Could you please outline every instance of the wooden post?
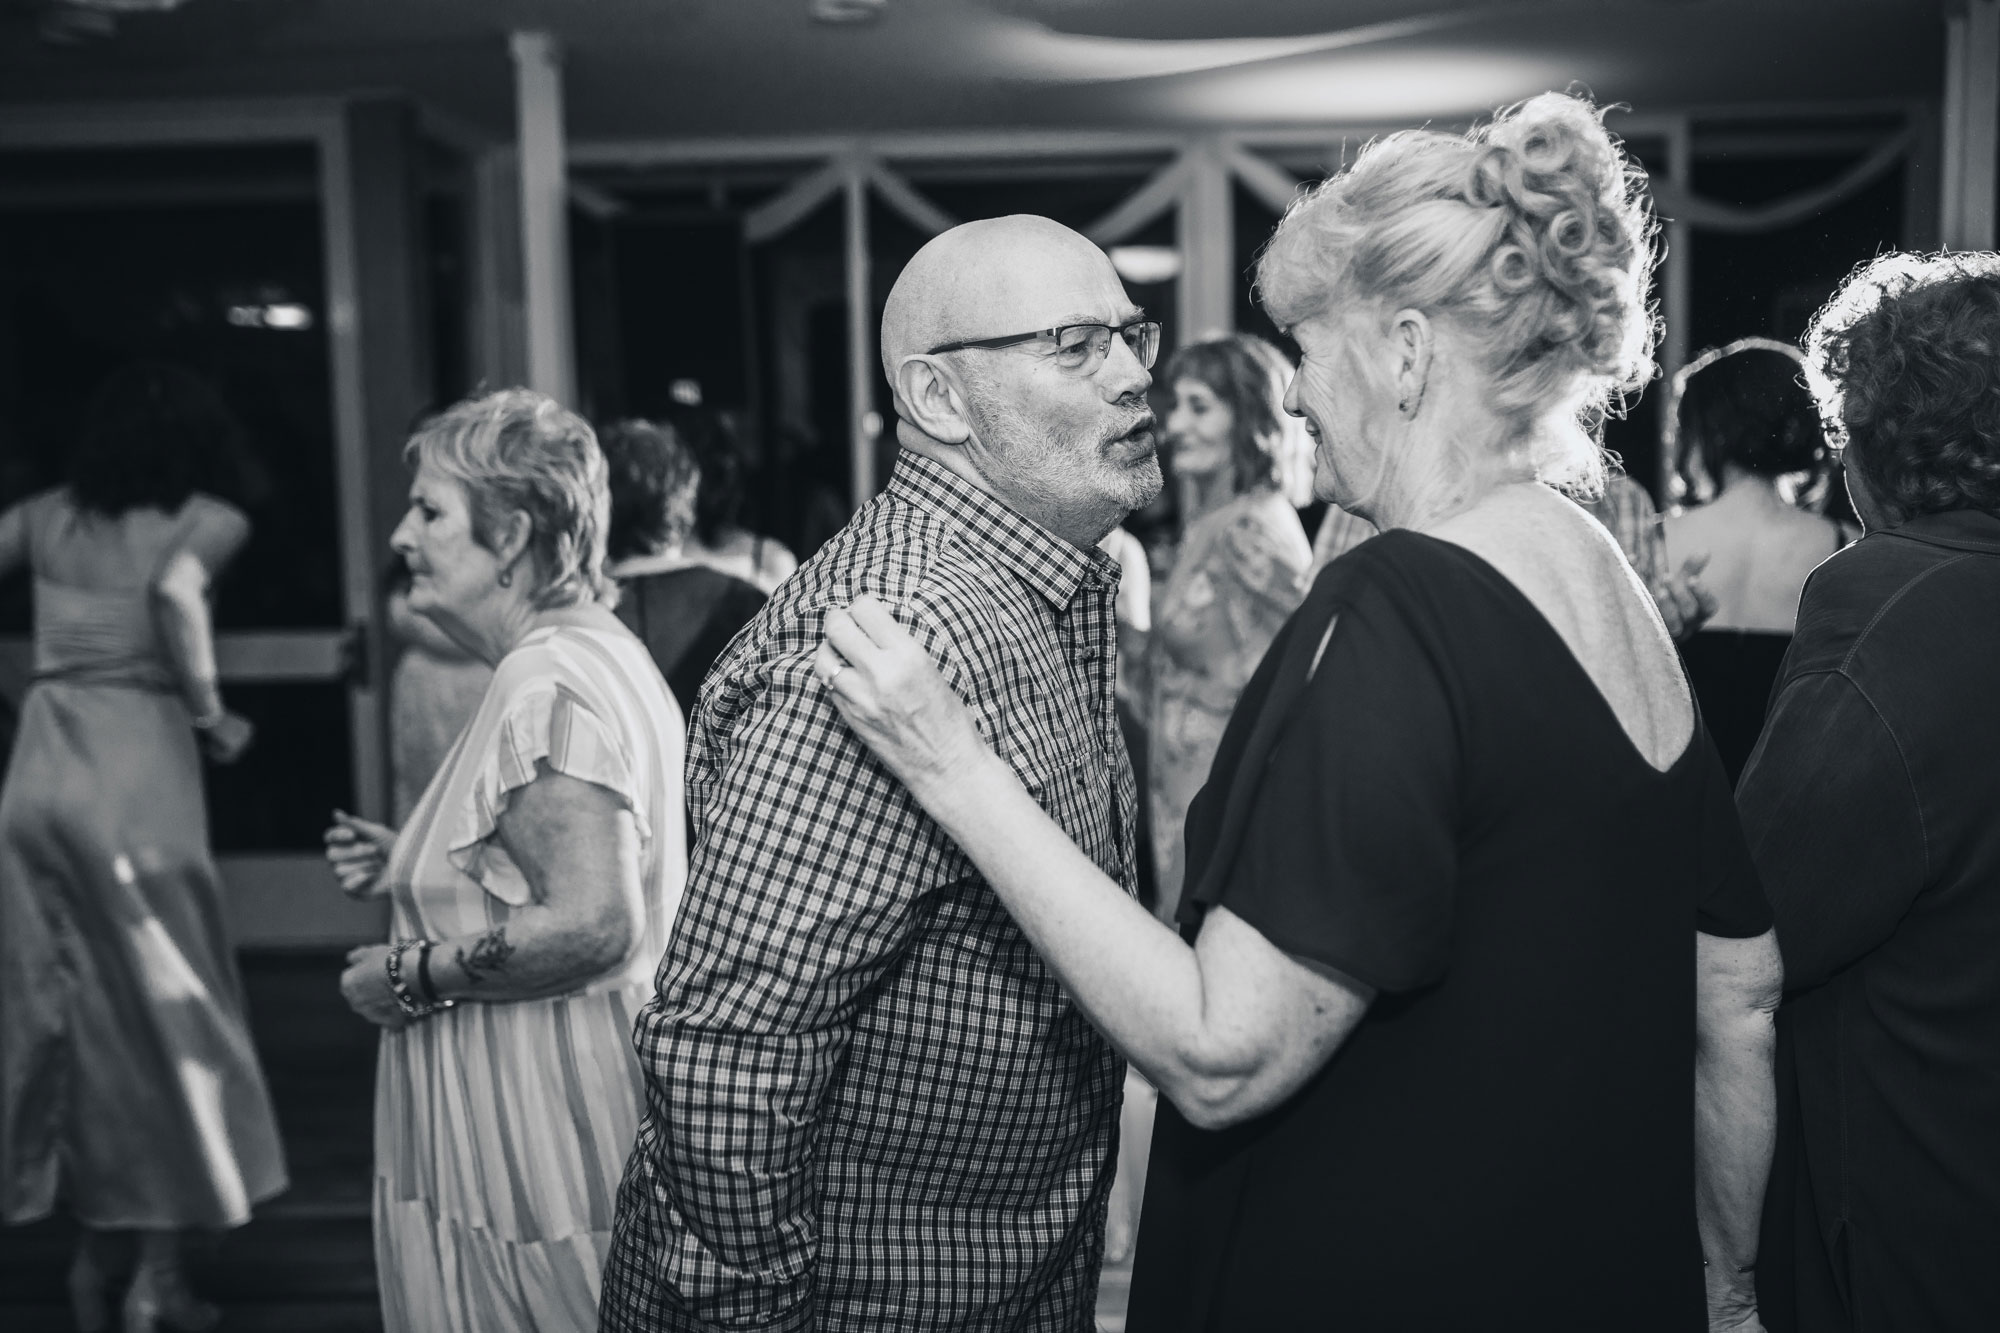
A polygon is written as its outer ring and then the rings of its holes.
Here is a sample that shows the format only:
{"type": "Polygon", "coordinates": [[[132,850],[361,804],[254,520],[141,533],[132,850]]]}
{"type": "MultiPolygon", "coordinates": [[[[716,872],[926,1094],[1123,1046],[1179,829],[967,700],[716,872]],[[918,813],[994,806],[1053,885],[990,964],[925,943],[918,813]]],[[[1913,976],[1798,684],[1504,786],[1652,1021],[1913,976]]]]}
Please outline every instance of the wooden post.
{"type": "Polygon", "coordinates": [[[422,260],[421,147],[413,108],[401,101],[363,100],[346,106],[339,134],[323,152],[322,173],[338,430],[339,498],[347,540],[343,545],[344,599],[365,682],[351,694],[356,797],[360,813],[376,820],[389,817],[387,673],[392,657],[377,586],[389,536],[406,504],[408,477],[400,452],[413,419],[428,403],[431,380],[422,260]]]}
{"type": "Polygon", "coordinates": [[[521,227],[526,303],[528,385],[572,406],[575,385],[567,224],[568,204],[560,58],[554,39],[547,32],[514,32],[510,40],[515,76],[521,227]]]}
{"type": "MultiPolygon", "coordinates": [[[[1671,391],[1672,380],[1687,363],[1690,353],[1692,225],[1683,219],[1671,219],[1666,224],[1662,288],[1663,328],[1658,357],[1660,371],[1658,436],[1660,444],[1653,478],[1638,478],[1665,504],[1672,502],[1666,482],[1675,464],[1665,445],[1673,426],[1668,414],[1673,408],[1671,391]]],[[[1690,120],[1685,115],[1675,117],[1667,132],[1667,176],[1683,199],[1693,194],[1690,120]]]]}
{"type": "Polygon", "coordinates": [[[879,419],[873,409],[874,386],[877,373],[873,311],[867,184],[859,156],[849,159],[842,184],[845,224],[845,267],[850,414],[850,474],[852,503],[857,509],[876,494],[875,450],[879,419]]]}
{"type": "Polygon", "coordinates": [[[1996,151],[2000,151],[2000,0],[1959,0],[1947,18],[1946,68],[1942,123],[1941,244],[1952,250],[1991,250],[1995,243],[1996,151]]]}
{"type": "Polygon", "coordinates": [[[1197,142],[1188,155],[1189,173],[1179,212],[1180,245],[1185,260],[1178,292],[1178,324],[1172,342],[1179,347],[1202,337],[1230,331],[1234,325],[1236,285],[1232,180],[1219,142],[1213,138],[1197,142]]]}

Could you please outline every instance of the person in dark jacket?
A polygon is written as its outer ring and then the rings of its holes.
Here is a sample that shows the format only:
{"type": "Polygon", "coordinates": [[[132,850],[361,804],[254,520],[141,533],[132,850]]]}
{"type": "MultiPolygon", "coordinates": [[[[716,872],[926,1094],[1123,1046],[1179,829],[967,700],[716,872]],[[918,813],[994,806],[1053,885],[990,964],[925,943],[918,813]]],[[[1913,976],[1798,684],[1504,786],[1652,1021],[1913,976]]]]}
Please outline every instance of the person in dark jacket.
{"type": "Polygon", "coordinates": [[[2000,690],[2000,376],[2000,256],[1893,254],[1860,269],[1818,316],[1809,335],[1807,371],[1827,425],[1843,447],[1847,483],[1868,535],[1820,565],[1807,583],[1766,728],[1737,793],[1744,826],[1774,913],[1789,994],[1780,1016],[1780,1135],[1759,1260],[1759,1305],[1772,1331],[2000,1328],[2000,964],[2000,690]]]}
{"type": "Polygon", "coordinates": [[[645,643],[685,715],[692,716],[701,681],[729,641],[761,609],[767,594],[753,583],[687,557],[683,547],[693,529],[701,473],[697,457],[670,425],[629,419],[608,426],[599,436],[609,467],[612,510],[608,548],[611,573],[623,589],[616,613],[645,643]]]}

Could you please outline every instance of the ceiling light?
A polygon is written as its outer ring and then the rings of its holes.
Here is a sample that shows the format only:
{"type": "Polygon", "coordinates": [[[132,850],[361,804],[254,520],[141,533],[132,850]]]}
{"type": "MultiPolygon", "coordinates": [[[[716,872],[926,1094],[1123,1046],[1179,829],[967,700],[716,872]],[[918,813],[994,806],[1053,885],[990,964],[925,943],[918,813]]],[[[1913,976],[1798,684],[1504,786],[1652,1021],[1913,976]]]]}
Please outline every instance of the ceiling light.
{"type": "Polygon", "coordinates": [[[808,10],[810,17],[820,23],[847,25],[871,22],[880,17],[887,7],[887,0],[810,0],[808,10]]]}
{"type": "Polygon", "coordinates": [[[1108,253],[1115,270],[1128,282],[1141,285],[1164,283],[1177,278],[1183,270],[1183,257],[1177,248],[1169,246],[1137,245],[1112,246],[1108,253]]]}

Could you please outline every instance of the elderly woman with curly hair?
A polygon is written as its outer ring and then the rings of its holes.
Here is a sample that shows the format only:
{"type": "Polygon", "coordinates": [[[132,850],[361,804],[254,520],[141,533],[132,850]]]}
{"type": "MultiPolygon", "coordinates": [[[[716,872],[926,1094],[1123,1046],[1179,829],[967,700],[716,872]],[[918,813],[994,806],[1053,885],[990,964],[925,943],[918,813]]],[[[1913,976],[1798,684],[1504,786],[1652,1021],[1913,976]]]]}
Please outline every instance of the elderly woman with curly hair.
{"type": "Polygon", "coordinates": [[[639,1118],[641,1083],[629,1032],[666,941],[685,872],[681,717],[646,649],[611,613],[604,567],[609,505],[605,463],[589,426],[545,396],[515,389],[458,404],[420,428],[405,450],[416,467],[408,511],[390,541],[412,571],[409,606],[495,670],[481,705],[399,833],[343,816],[327,836],[329,858],[348,893],[392,899],[394,943],[354,950],[340,985],[351,1008],[384,1029],[376,1081],[375,1241],[386,1329],[422,1333],[595,1329],[601,1262],[609,1244],[615,1188],[639,1118]]]}
{"type": "Polygon", "coordinates": [[[1807,582],[1765,733],[1738,790],[1744,826],[1771,900],[1791,991],[1781,1015],[1781,1153],[1769,1207],[1760,1282],[1776,1329],[2000,1328],[2000,973],[1993,956],[2000,929],[2000,691],[2000,376],[2000,258],[1990,254],[1919,256],[1895,253],[1861,268],[1814,320],[1807,342],[1807,377],[1837,445],[1865,537],[1820,565],[1807,582]]]}
{"type": "Polygon", "coordinates": [[[872,600],[830,615],[819,669],[843,714],[982,871],[1074,1000],[1162,1092],[1127,1327],[1137,1333],[1171,1329],[1688,1329],[1702,1323],[1756,1329],[1751,1269],[1772,1124],[1771,1048],[1780,963],[1730,795],[1656,608],[1609,533],[1550,483],[1590,486],[1604,465],[1578,418],[1646,371],[1648,240],[1636,175],[1586,101],[1548,94],[1465,136],[1419,131],[1387,137],[1292,206],[1258,265],[1262,302],[1304,351],[1285,402],[1317,439],[1320,493],[1384,530],[1326,568],[1247,686],[1188,819],[1188,887],[1178,936],[1133,902],[1042,815],[916,643],[872,600]]]}

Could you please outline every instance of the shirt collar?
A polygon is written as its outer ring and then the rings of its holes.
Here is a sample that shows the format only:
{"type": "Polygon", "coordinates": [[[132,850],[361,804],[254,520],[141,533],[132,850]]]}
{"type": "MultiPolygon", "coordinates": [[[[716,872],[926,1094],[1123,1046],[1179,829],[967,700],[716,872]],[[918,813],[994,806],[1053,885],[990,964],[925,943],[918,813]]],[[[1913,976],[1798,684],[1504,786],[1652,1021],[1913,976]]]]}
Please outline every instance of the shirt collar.
{"type": "Polygon", "coordinates": [[[1086,580],[1115,587],[1118,579],[1116,562],[1100,548],[1080,549],[1029,520],[934,461],[907,449],[900,452],[888,487],[890,493],[947,519],[955,538],[969,543],[985,556],[1016,574],[1055,607],[1067,607],[1086,580]]]}
{"type": "Polygon", "coordinates": [[[1920,515],[1892,528],[1884,530],[1884,534],[1948,548],[2000,554],[2000,517],[1976,509],[1961,509],[1946,512],[1920,515]]]}

